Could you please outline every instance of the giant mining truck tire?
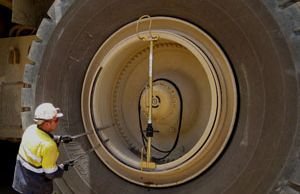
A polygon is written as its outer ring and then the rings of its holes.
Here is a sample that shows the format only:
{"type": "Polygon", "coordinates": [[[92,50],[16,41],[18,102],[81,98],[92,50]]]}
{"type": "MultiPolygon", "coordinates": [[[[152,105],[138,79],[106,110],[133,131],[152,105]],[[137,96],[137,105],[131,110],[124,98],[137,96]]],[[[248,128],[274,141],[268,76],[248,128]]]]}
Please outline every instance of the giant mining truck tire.
{"type": "MultiPolygon", "coordinates": [[[[49,18],[43,19],[37,33],[38,40],[32,43],[29,57],[34,63],[26,65],[24,80],[32,86],[22,90],[22,106],[32,108],[22,114],[24,128],[31,122],[32,111],[36,105],[42,102],[49,101],[62,109],[64,116],[56,133],[63,134],[77,134],[91,130],[95,133],[80,138],[69,144],[61,145],[60,161],[76,157],[93,146],[100,145],[95,152],[87,155],[60,179],[56,180],[56,191],[63,193],[135,193],[218,194],[222,193],[231,194],[299,193],[300,168],[299,91],[300,44],[300,2],[291,0],[220,0],[186,1],[174,0],[116,1],[88,0],[74,1],[56,0],[48,12],[49,18]],[[134,132],[124,128],[135,128],[137,110],[141,85],[145,85],[147,78],[147,67],[144,73],[140,66],[131,64],[147,64],[147,43],[134,38],[136,23],[139,17],[146,14],[152,15],[152,33],[160,34],[162,38],[154,49],[154,65],[155,79],[161,81],[157,84],[173,100],[182,105],[174,108],[175,112],[182,108],[182,130],[179,138],[183,146],[176,146],[173,161],[165,161],[155,170],[140,170],[136,165],[139,151],[134,132]],[[193,66],[190,71],[189,64],[180,64],[180,54],[191,63],[199,63],[201,67],[193,66]],[[210,129],[204,127],[203,134],[198,134],[196,129],[201,128],[201,122],[211,122],[210,129]],[[109,124],[111,128],[100,132],[96,129],[109,124]],[[181,92],[178,96],[172,97],[176,87],[181,92]],[[172,80],[177,87],[170,86],[171,82],[165,83],[166,79],[172,80]],[[207,137],[199,147],[200,140],[203,136],[207,137]],[[193,130],[192,136],[187,133],[189,129],[193,130]],[[190,148],[181,152],[177,151],[186,147],[190,148]],[[195,143],[189,144],[189,138],[195,143]],[[174,66],[168,64],[171,60],[174,66]],[[158,57],[169,58],[164,60],[158,57]]],[[[144,35],[148,33],[144,21],[144,35]]]]}

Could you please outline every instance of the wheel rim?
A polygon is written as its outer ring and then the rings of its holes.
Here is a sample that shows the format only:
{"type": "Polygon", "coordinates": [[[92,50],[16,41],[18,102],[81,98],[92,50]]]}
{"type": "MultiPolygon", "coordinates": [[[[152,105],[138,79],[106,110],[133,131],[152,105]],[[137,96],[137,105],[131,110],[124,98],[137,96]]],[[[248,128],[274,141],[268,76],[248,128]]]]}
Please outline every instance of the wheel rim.
{"type": "MultiPolygon", "coordinates": [[[[231,134],[235,119],[237,104],[236,86],[233,73],[226,57],[222,51],[212,39],[196,26],[181,20],[167,17],[154,17],[152,33],[159,35],[160,39],[155,45],[154,62],[154,78],[172,81],[178,87],[183,99],[182,126],[178,145],[168,159],[163,161],[153,170],[140,170],[140,158],[139,153],[142,143],[140,136],[138,122],[138,109],[139,101],[143,102],[144,89],[147,82],[147,43],[140,41],[135,33],[135,22],[128,24],[112,35],[98,50],[88,68],[83,86],[82,99],[82,111],[84,126],[87,131],[93,130],[94,134],[88,136],[92,146],[101,145],[96,151],[100,159],[116,174],[129,181],[140,185],[152,187],[166,187],[183,183],[200,174],[210,166],[222,152],[231,134]],[[100,131],[98,129],[106,126],[110,126],[100,131]]],[[[166,109],[158,112],[154,127],[162,129],[162,133],[154,134],[153,143],[165,149],[170,148],[170,143],[174,141],[180,106],[179,98],[172,87],[164,82],[160,82],[155,90],[166,99],[166,109]],[[166,111],[171,117],[165,117],[166,111]]],[[[160,153],[154,151],[153,155],[160,157],[160,153]]],[[[142,105],[142,110],[146,109],[142,105]]]]}

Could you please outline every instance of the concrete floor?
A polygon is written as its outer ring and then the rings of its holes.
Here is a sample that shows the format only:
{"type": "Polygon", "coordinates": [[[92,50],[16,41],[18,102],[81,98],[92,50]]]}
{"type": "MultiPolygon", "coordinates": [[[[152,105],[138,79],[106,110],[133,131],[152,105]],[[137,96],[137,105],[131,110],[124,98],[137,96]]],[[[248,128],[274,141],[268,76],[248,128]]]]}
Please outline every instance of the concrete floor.
{"type": "Polygon", "coordinates": [[[1,156],[0,163],[1,168],[0,173],[0,193],[3,194],[14,194],[18,193],[14,191],[11,187],[14,173],[14,169],[16,157],[17,153],[18,153],[19,143],[13,143],[5,141],[0,141],[1,156]]]}

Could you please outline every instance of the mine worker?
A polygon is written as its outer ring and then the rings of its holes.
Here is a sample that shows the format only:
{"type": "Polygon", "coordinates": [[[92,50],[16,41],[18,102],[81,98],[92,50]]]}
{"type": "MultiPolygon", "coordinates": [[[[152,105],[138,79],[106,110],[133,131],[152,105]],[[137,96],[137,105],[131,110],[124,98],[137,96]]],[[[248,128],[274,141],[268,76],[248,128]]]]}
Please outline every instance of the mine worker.
{"type": "Polygon", "coordinates": [[[50,133],[57,128],[59,119],[63,116],[59,109],[54,107],[52,103],[42,103],[35,109],[34,120],[35,124],[28,127],[23,134],[16,162],[13,184],[13,188],[20,193],[31,194],[51,194],[53,191],[53,179],[55,178],[62,177],[63,173],[68,170],[69,166],[73,166],[72,162],[57,165],[57,161],[59,153],[58,148],[58,144],[61,142],[67,143],[73,140],[71,136],[55,136],[50,133]]]}

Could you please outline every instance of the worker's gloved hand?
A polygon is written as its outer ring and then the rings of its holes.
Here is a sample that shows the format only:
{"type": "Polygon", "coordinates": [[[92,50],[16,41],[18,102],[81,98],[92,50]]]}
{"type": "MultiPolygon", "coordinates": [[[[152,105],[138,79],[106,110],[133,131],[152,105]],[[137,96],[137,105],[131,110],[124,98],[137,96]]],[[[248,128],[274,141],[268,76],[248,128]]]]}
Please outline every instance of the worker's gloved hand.
{"type": "Polygon", "coordinates": [[[68,171],[70,166],[74,166],[74,161],[68,161],[66,162],[62,163],[64,164],[60,164],[60,166],[64,171],[68,171]]]}
{"type": "Polygon", "coordinates": [[[59,141],[63,143],[68,143],[73,141],[73,140],[72,136],[68,135],[62,135],[64,136],[60,136],[59,141]]]}

